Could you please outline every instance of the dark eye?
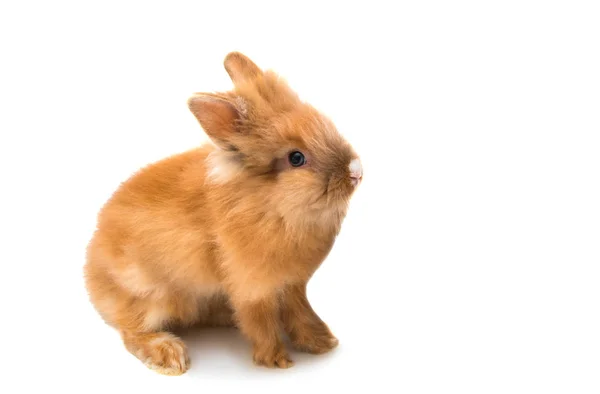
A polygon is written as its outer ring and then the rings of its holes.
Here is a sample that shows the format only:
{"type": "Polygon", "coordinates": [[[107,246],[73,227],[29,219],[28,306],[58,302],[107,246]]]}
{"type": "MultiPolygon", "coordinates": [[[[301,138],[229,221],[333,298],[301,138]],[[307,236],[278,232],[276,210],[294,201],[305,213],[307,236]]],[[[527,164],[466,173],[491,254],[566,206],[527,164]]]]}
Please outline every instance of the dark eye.
{"type": "Polygon", "coordinates": [[[290,153],[288,158],[290,163],[293,167],[299,167],[305,164],[305,157],[302,153],[298,151],[293,151],[295,152],[290,153]]]}

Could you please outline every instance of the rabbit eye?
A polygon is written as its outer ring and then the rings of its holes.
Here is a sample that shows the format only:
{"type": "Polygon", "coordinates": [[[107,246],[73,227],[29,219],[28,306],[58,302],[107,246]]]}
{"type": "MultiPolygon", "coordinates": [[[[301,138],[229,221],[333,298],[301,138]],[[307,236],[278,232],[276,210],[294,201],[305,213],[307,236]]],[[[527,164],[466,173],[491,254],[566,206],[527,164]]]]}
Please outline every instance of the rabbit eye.
{"type": "Polygon", "coordinates": [[[288,157],[289,163],[294,167],[300,167],[304,165],[306,161],[305,158],[304,154],[298,151],[293,151],[295,152],[290,153],[288,157]]]}

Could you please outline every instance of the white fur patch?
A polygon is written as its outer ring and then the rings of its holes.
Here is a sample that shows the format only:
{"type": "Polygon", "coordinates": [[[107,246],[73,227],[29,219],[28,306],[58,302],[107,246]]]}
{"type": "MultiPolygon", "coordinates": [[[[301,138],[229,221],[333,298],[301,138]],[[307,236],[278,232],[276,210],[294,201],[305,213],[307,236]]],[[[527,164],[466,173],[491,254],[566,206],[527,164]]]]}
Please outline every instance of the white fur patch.
{"type": "Polygon", "coordinates": [[[242,170],[241,166],[232,155],[217,148],[218,149],[210,153],[207,159],[208,171],[208,179],[216,183],[224,183],[230,180],[239,174],[242,170]]]}

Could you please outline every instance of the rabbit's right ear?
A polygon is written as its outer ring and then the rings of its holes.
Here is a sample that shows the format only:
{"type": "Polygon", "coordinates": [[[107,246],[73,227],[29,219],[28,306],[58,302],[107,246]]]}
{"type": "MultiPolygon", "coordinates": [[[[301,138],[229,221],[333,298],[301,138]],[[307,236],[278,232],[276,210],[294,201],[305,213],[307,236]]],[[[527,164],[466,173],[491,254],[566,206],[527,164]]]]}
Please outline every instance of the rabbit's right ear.
{"type": "Polygon", "coordinates": [[[224,146],[231,137],[238,133],[237,125],[240,114],[238,110],[232,103],[225,99],[211,94],[203,94],[199,93],[188,99],[188,106],[191,111],[207,134],[217,145],[224,146]]]}
{"type": "Polygon", "coordinates": [[[256,78],[263,75],[263,71],[253,62],[246,56],[239,52],[231,52],[226,57],[224,61],[224,66],[235,86],[236,85],[253,81],[256,78]]]}

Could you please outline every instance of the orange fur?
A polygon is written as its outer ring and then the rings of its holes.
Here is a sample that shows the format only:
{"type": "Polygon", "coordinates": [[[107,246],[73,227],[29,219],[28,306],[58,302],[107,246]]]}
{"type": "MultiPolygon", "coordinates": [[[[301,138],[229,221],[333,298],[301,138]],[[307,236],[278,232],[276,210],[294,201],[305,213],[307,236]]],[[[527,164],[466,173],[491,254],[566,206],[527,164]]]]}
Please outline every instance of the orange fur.
{"type": "Polygon", "coordinates": [[[182,341],[166,331],[171,327],[195,324],[237,326],[254,346],[254,362],[267,366],[286,368],[292,365],[281,337],[282,332],[287,333],[296,348],[315,353],[328,351],[337,345],[337,340],[311,307],[306,296],[306,284],[328,254],[339,231],[355,186],[348,165],[358,156],[337,131],[333,123],[308,104],[301,101],[282,79],[270,71],[262,71],[244,55],[234,52],[225,57],[225,67],[234,83],[234,90],[222,93],[197,93],[188,100],[189,108],[213,142],[149,165],[122,184],[99,213],[97,230],[88,246],[85,279],[92,303],[106,322],[118,329],[128,350],[158,372],[171,375],[184,373],[190,364],[182,341]],[[297,168],[290,166],[287,157],[291,150],[300,150],[306,157],[307,165],[297,168]]]}

